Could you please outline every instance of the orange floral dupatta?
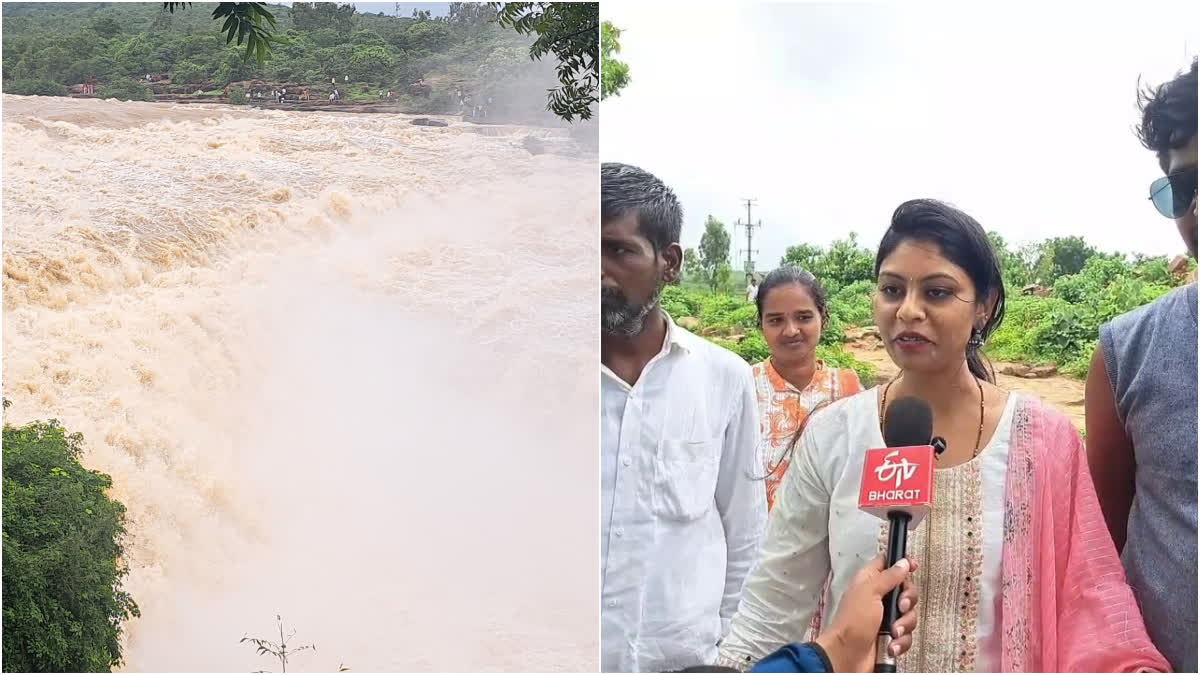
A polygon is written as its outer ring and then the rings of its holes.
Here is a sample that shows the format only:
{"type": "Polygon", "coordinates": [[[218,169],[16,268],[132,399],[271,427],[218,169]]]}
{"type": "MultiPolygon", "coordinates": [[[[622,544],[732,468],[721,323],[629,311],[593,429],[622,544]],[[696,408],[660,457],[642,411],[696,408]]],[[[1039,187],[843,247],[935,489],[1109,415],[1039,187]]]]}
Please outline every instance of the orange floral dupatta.
{"type": "MultiPolygon", "coordinates": [[[[752,367],[760,414],[760,428],[765,460],[765,484],[769,511],[773,508],[775,494],[790,463],[787,450],[795,433],[807,420],[812,411],[822,404],[860,393],[862,386],[854,370],[827,367],[819,360],[811,381],[802,392],[785,380],[775,369],[768,359],[752,367]]],[[[832,574],[827,579],[805,639],[810,640],[820,634],[822,618],[832,583],[832,574]]]]}
{"type": "Polygon", "coordinates": [[[854,370],[827,367],[819,360],[810,384],[801,391],[785,380],[768,359],[753,366],[752,371],[755,382],[760,416],[760,429],[764,452],[768,510],[773,508],[775,494],[789,464],[787,449],[795,433],[804,423],[813,409],[822,404],[859,393],[862,388],[854,370]]]}
{"type": "Polygon", "coordinates": [[[1011,672],[1170,672],[1169,664],[1151,642],[1102,515],[1079,434],[1064,415],[1047,409],[1040,401],[1023,397],[1016,411],[1006,484],[1006,501],[1002,571],[1002,671],[1011,672]]]}

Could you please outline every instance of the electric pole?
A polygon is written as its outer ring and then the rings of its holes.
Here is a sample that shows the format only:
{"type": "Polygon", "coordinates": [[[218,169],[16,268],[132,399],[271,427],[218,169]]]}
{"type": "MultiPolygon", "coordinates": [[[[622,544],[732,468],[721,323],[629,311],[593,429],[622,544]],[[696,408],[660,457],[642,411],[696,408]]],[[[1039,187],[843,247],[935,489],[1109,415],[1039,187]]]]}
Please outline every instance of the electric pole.
{"type": "Polygon", "coordinates": [[[751,216],[751,207],[757,200],[753,198],[742,199],[746,206],[747,216],[745,223],[739,219],[735,225],[744,227],[746,232],[745,265],[745,273],[749,275],[754,273],[754,261],[752,256],[759,252],[752,246],[753,232],[754,228],[762,226],[761,219],[756,223],[753,222],[751,216]]]}

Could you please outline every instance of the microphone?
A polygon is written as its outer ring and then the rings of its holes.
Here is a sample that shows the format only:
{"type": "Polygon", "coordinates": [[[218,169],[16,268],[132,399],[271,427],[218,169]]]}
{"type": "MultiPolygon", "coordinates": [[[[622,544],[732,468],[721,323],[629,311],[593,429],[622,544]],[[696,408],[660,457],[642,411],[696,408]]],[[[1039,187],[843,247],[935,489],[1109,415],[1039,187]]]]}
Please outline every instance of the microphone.
{"type": "MultiPolygon", "coordinates": [[[[886,563],[889,568],[906,555],[907,535],[929,512],[933,497],[935,453],[930,441],[932,433],[932,412],[928,404],[914,397],[904,397],[895,401],[885,409],[883,435],[887,447],[867,450],[864,459],[859,509],[889,521],[889,528],[886,563]]],[[[901,590],[898,586],[883,599],[884,611],[876,646],[876,673],[896,673],[896,659],[888,652],[891,642],[891,627],[900,615],[898,603],[901,590]]]]}

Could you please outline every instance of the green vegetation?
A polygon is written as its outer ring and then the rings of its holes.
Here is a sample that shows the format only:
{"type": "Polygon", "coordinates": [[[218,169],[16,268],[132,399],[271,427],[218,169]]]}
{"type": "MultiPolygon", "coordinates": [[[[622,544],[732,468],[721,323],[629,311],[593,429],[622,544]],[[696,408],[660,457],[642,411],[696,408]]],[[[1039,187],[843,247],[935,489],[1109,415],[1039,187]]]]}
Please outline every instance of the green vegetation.
{"type": "Polygon", "coordinates": [[[571,122],[577,115],[582,121],[590,118],[597,99],[596,93],[599,82],[599,2],[542,2],[538,3],[490,3],[497,10],[497,23],[526,35],[536,34],[537,38],[530,48],[530,58],[540,59],[547,53],[553,53],[558,59],[557,74],[560,86],[549,91],[547,108],[563,119],[571,122]]]}
{"type": "Polygon", "coordinates": [[[601,26],[601,99],[620,95],[620,91],[630,83],[629,65],[617,59],[621,49],[619,40],[622,31],[606,20],[601,26]]]}
{"type": "Polygon", "coordinates": [[[112,485],[109,476],[82,468],[79,462],[83,439],[80,433],[69,433],[55,420],[18,427],[3,425],[3,665],[5,672],[107,672],[121,663],[120,642],[123,621],[140,614],[136,603],[120,587],[127,570],[122,561],[125,508],[104,493],[112,485]]]}
{"type": "MultiPolygon", "coordinates": [[[[705,231],[700,241],[698,257],[693,255],[693,269],[699,269],[710,290],[714,291],[728,282],[731,274],[731,269],[728,263],[730,244],[730,237],[722,222],[709,215],[705,223],[705,231]]],[[[685,260],[689,257],[685,250],[685,260]]]]}
{"type": "MultiPolygon", "coordinates": [[[[1012,250],[998,233],[988,233],[1001,264],[1007,292],[1006,318],[984,348],[990,359],[1038,365],[1055,364],[1061,372],[1077,377],[1085,377],[1097,339],[1100,325],[1125,312],[1148,303],[1187,281],[1186,271],[1171,272],[1167,258],[1099,252],[1079,237],[1056,238],[1012,250]],[[1031,295],[1022,295],[1022,288],[1038,283],[1031,295]]],[[[685,250],[684,277],[680,285],[664,290],[664,306],[673,318],[691,317],[698,320],[697,332],[743,356],[748,362],[757,362],[769,354],[757,324],[755,306],[745,301],[744,278],[721,277],[718,271],[728,258],[728,234],[723,249],[719,245],[724,226],[711,217],[707,221],[700,256],[691,249],[685,250]],[[705,258],[705,241],[717,242],[705,258]]],[[[788,247],[780,263],[796,265],[813,273],[827,290],[830,319],[823,332],[818,356],[834,364],[855,368],[865,383],[873,379],[869,365],[856,363],[842,348],[847,329],[874,324],[872,309],[874,255],[853,234],[826,247],[803,244],[788,247]]],[[[1196,270],[1195,261],[1189,261],[1188,271],[1196,270]]]]}
{"type": "Polygon", "coordinates": [[[1078,377],[1085,376],[1096,344],[1100,325],[1125,312],[1149,303],[1183,282],[1182,277],[1170,275],[1165,258],[1143,258],[1130,261],[1121,256],[1094,253],[1082,266],[1078,273],[1057,277],[1050,297],[1023,296],[1010,291],[1005,321],[989,342],[987,352],[992,359],[1038,364],[1055,363],[1061,372],[1078,377]]]}
{"type": "Polygon", "coordinates": [[[126,79],[128,80],[120,80],[107,87],[100,88],[98,92],[102,98],[111,98],[126,101],[132,100],[137,101],[154,101],[153,92],[147,87],[135,80],[126,79]]]}
{"type": "MultiPolygon", "coordinates": [[[[266,3],[250,2],[224,2],[218,3],[211,16],[215,20],[225,19],[221,31],[226,34],[226,44],[232,43],[236,36],[238,46],[246,42],[246,51],[243,60],[249,60],[251,56],[257,56],[257,61],[261,66],[265,61],[266,55],[271,52],[270,43],[286,44],[286,41],[279,38],[272,32],[276,27],[274,15],[267,9],[266,3]]],[[[189,2],[163,2],[163,8],[173,14],[176,8],[190,7],[193,3],[189,2]]]]}
{"type": "Polygon", "coordinates": [[[23,95],[58,96],[67,96],[68,88],[54,81],[40,78],[28,78],[9,81],[5,81],[4,92],[9,93],[23,95]]]}
{"type": "Polygon", "coordinates": [[[344,99],[379,100],[378,91],[394,90],[403,111],[452,114],[464,108],[458,94],[472,98],[467,107],[492,99],[487,117],[525,122],[548,116],[547,108],[565,119],[587,118],[598,87],[598,5],[594,3],[450,3],[448,16],[434,18],[425,10],[408,17],[358,13],[350,4],[293,3],[292,7],[250,3],[4,3],[3,90],[10,94],[64,95],[74,84],[96,84],[98,94],[145,101],[145,94],[129,85],[137,79],[160,95],[189,95],[197,90],[224,91],[232,83],[273,83],[310,88],[310,98],[326,97],[336,84],[344,99]],[[556,56],[558,64],[541,60],[546,53],[556,56]],[[247,42],[245,51],[230,42],[234,39],[247,42]],[[552,88],[545,110],[543,94],[552,88]]]}
{"type": "MultiPolygon", "coordinates": [[[[675,321],[688,317],[700,321],[694,332],[735,353],[751,364],[761,362],[769,356],[769,350],[758,326],[755,306],[745,301],[744,296],[733,295],[671,285],[663,291],[662,306],[675,321]]],[[[822,341],[817,350],[817,357],[834,366],[854,369],[864,383],[873,383],[875,375],[874,367],[856,359],[843,349],[841,333],[835,333],[831,322],[830,328],[822,332],[822,341]]]]}

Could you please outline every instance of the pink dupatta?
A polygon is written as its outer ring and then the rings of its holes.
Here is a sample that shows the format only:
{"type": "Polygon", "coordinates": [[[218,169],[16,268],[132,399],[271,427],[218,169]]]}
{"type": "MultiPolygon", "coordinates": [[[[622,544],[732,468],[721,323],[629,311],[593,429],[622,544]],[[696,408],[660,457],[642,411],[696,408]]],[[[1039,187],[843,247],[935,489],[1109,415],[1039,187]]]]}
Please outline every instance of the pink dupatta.
{"type": "Polygon", "coordinates": [[[1040,401],[1023,397],[1016,408],[1007,476],[1002,573],[1002,670],[1006,672],[1170,672],[1169,664],[1151,642],[1103,517],[1087,467],[1082,439],[1066,417],[1045,407],[1040,401]]]}

